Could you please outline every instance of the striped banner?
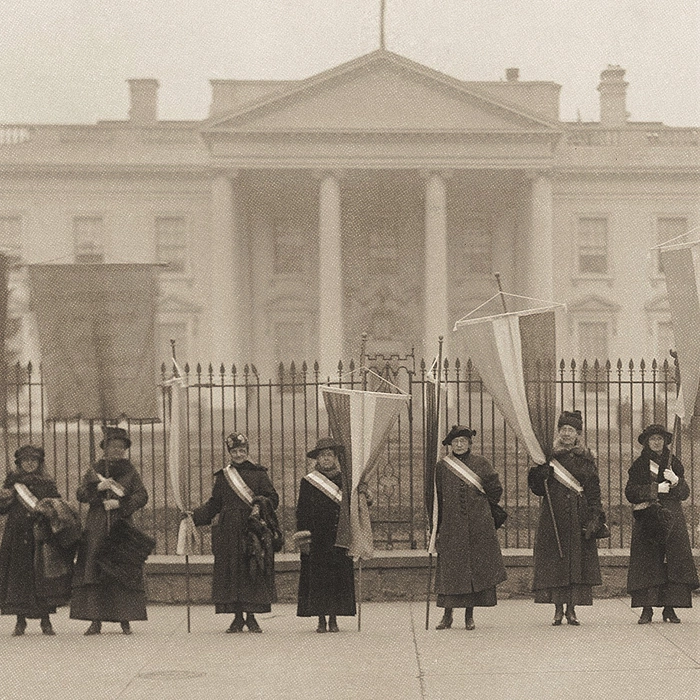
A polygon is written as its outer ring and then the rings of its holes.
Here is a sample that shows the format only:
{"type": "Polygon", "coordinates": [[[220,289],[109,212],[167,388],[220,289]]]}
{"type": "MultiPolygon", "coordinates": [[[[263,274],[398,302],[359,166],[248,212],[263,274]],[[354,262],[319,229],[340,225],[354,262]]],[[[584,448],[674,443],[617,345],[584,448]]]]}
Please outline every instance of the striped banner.
{"type": "Polygon", "coordinates": [[[347,548],[350,555],[359,559],[367,559],[373,556],[373,537],[366,498],[357,492],[358,484],[367,481],[377,467],[389,437],[390,432],[398,419],[400,412],[410,399],[409,395],[383,393],[324,386],[322,392],[328,415],[330,431],[333,437],[345,446],[345,455],[340,460],[343,477],[343,492],[350,495],[342,501],[336,546],[347,548]]]}
{"type": "Polygon", "coordinates": [[[698,243],[660,247],[660,253],[665,276],[674,334],[674,338],[681,376],[681,388],[675,413],[685,422],[689,422],[693,415],[700,415],[700,403],[697,398],[700,385],[700,302],[698,279],[700,248],[698,243]]]}
{"type": "Polygon", "coordinates": [[[555,368],[555,316],[554,307],[531,310],[460,321],[455,326],[455,334],[463,349],[462,356],[470,356],[486,388],[508,424],[525,446],[533,461],[538,464],[545,463],[553,440],[556,417],[555,368]]]}

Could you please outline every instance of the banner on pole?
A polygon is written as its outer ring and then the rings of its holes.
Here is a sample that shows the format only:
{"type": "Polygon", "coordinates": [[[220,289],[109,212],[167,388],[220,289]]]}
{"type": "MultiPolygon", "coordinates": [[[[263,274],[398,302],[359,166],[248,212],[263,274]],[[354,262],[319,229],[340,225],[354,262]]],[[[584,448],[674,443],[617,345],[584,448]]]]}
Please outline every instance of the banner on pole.
{"type": "Polygon", "coordinates": [[[159,414],[156,386],[155,330],[158,283],[154,265],[130,264],[81,264],[77,265],[29,265],[32,305],[38,323],[44,384],[46,388],[47,418],[62,420],[76,419],[117,420],[124,418],[135,420],[156,420],[159,414]]]}

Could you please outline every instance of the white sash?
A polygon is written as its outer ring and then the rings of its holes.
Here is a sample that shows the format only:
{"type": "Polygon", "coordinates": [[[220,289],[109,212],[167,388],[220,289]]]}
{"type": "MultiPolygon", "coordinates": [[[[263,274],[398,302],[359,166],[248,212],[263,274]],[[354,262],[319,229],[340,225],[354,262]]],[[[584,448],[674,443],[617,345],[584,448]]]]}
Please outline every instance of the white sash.
{"type": "Polygon", "coordinates": [[[240,499],[252,507],[254,497],[254,493],[244,481],[237,470],[230,464],[223,469],[223,472],[228,484],[240,499]]]}
{"type": "MultiPolygon", "coordinates": [[[[649,465],[650,472],[654,478],[654,482],[658,474],[660,468],[658,464],[652,460],[650,460],[649,465]]],[[[652,505],[652,501],[645,501],[640,503],[632,505],[632,510],[635,511],[646,509],[652,505]]]]}
{"type": "MultiPolygon", "coordinates": [[[[126,492],[122,486],[117,482],[113,479],[110,485],[110,489],[117,497],[122,498],[125,496],[126,492]]],[[[96,473],[100,482],[104,482],[109,481],[107,478],[97,472],[96,473]]]]}
{"type": "Polygon", "coordinates": [[[659,472],[660,467],[659,467],[658,463],[654,462],[655,461],[650,460],[649,467],[651,474],[655,477],[657,477],[659,472]]]}
{"type": "Polygon", "coordinates": [[[304,477],[310,483],[332,500],[337,503],[341,503],[342,499],[342,490],[332,481],[327,477],[315,469],[304,477]]]}
{"type": "Polygon", "coordinates": [[[579,495],[583,493],[583,488],[576,478],[556,459],[551,459],[550,463],[553,467],[553,474],[555,479],[565,486],[579,495]]]}
{"type": "Polygon", "coordinates": [[[449,455],[442,458],[443,460],[454,474],[463,481],[473,486],[482,493],[485,494],[485,492],[480,477],[472,470],[461,462],[449,455]]]}
{"type": "Polygon", "coordinates": [[[20,501],[25,508],[31,512],[31,511],[35,510],[38,500],[32,493],[27,486],[21,483],[15,483],[14,488],[18,495],[20,501]]]}

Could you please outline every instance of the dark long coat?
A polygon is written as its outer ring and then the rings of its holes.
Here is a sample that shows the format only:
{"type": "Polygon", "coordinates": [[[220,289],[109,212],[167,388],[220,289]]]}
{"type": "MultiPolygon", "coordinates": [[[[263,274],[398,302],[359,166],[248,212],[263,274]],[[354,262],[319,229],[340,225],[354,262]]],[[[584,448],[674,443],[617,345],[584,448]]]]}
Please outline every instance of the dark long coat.
{"type": "Polygon", "coordinates": [[[481,478],[485,495],[475,487],[467,484],[453,473],[442,460],[436,466],[436,485],[439,509],[436,549],[438,554],[435,590],[438,595],[452,596],[476,593],[492,588],[507,578],[489,502],[498,503],[503,491],[498,474],[484,457],[470,453],[452,456],[464,463],[481,478]]]}
{"type": "Polygon", "coordinates": [[[75,567],[70,615],[74,619],[112,621],[146,620],[146,596],[142,565],[140,575],[136,577],[133,587],[127,587],[101,573],[97,563],[97,554],[108,535],[108,516],[102,501],[118,497],[110,491],[97,491],[98,478],[95,472],[112,478],[124,488],[125,496],[119,499],[120,507],[109,512],[109,521],[113,523],[120,519],[131,520],[131,516],[148,503],[148,494],[136,469],[127,459],[120,459],[108,463],[100,459],[83,477],[76,493],[78,501],[89,505],[75,567]]]}
{"type": "Polygon", "coordinates": [[[669,583],[686,584],[691,590],[700,587],[691,549],[690,541],[681,504],[691,493],[684,475],[684,467],[675,456],[670,460],[672,470],[680,477],[677,485],[671,488],[668,493],[658,493],[657,484],[664,480],[663,472],[668,466],[670,454],[666,448],[662,456],[655,455],[646,447],[629,469],[625,495],[630,503],[637,504],[649,501],[657,503],[663,510],[666,523],[665,536],[649,530],[645,522],[646,512],[640,511],[633,524],[627,584],[628,593],[669,583]],[[650,458],[659,465],[658,477],[654,479],[649,469],[650,458]]]}
{"type": "MultiPolygon", "coordinates": [[[[218,470],[215,475],[211,496],[207,502],[194,510],[193,518],[196,525],[208,525],[218,516],[218,522],[212,526],[212,551],[214,555],[214,563],[212,585],[212,598],[217,613],[227,613],[243,611],[256,613],[269,612],[275,597],[274,578],[274,558],[265,571],[254,565],[248,546],[248,519],[252,510],[251,506],[240,498],[229,485],[222,470],[218,470]]],[[[264,468],[247,460],[241,464],[233,465],[256,497],[268,499],[272,508],[277,509],[279,497],[264,468]]]]}
{"type": "Polygon", "coordinates": [[[597,525],[606,521],[601,501],[599,477],[594,457],[588,448],[577,446],[570,450],[555,453],[554,457],[576,478],[583,488],[583,494],[579,495],[563,485],[550,474],[550,465],[541,465],[531,468],[528,477],[530,489],[537,496],[545,496],[545,479],[548,485],[564,556],[560,559],[549,507],[545,497],[541,502],[539,520],[534,545],[534,572],[533,591],[573,586],[593,586],[602,584],[596,540],[593,536],[586,540],[583,529],[595,530],[597,525]]]}
{"type": "Polygon", "coordinates": [[[52,586],[47,585],[36,565],[39,544],[35,539],[37,519],[43,517],[29,512],[20,502],[14,490],[14,483],[25,484],[37,499],[60,497],[56,485],[52,479],[41,471],[28,473],[20,471],[12,471],[6,478],[2,488],[11,490],[12,494],[0,499],[0,514],[8,514],[0,548],[0,612],[5,615],[21,615],[32,618],[39,618],[44,615],[55,611],[55,605],[68,602],[64,586],[60,596],[54,596],[50,594],[52,586]]]}
{"type": "MultiPolygon", "coordinates": [[[[297,530],[307,530],[311,532],[310,554],[301,554],[301,567],[298,594],[297,616],[304,617],[326,615],[353,616],[356,612],[353,559],[347,555],[347,550],[335,546],[341,504],[335,502],[304,478],[300,484],[296,513],[297,530]]],[[[342,477],[329,477],[337,486],[342,487],[342,477]]]]}

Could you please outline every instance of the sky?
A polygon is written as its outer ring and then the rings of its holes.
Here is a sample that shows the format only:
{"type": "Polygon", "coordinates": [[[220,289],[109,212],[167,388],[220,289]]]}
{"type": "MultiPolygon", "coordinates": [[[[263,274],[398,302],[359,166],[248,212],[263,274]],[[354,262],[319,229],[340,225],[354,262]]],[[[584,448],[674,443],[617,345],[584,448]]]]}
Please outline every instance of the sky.
{"type": "MultiPolygon", "coordinates": [[[[0,0],[0,124],[39,123],[87,123],[128,117],[128,78],[156,78],[160,81],[159,114],[160,119],[201,119],[207,116],[211,94],[209,79],[302,79],[379,48],[379,0],[0,0]]],[[[386,49],[462,80],[502,80],[508,67],[519,67],[521,80],[552,81],[561,85],[561,119],[598,121],[598,87],[601,71],[612,63],[626,68],[627,106],[632,121],[658,121],[674,126],[700,126],[700,0],[386,0],[386,49]]]]}

